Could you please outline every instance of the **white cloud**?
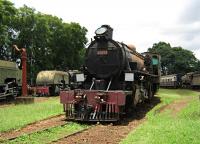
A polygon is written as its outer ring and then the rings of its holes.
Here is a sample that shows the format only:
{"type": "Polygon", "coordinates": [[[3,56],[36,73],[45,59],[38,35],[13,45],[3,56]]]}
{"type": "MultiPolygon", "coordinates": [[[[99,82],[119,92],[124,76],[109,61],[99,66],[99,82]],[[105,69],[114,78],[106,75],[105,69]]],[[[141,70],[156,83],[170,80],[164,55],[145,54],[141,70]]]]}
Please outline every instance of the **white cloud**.
{"type": "MultiPolygon", "coordinates": [[[[149,0],[151,1],[143,0],[102,0],[100,1],[94,0],[30,0],[12,0],[16,5],[18,7],[24,4],[28,6],[36,8],[36,10],[40,11],[44,13],[55,15],[62,18],[66,22],[77,22],[84,26],[89,30],[87,36],[89,40],[93,37],[95,29],[103,24],[108,24],[114,28],[114,39],[128,43],[132,43],[136,46],[138,51],[141,52],[145,51],[155,43],[160,41],[164,41],[168,42],[173,46],[181,46],[185,48],[194,50],[199,48],[200,44],[196,39],[199,38],[199,25],[198,21],[192,24],[184,23],[185,19],[189,16],[192,17],[193,15],[192,21],[197,16],[192,14],[188,15],[186,10],[190,10],[191,8],[197,0],[192,0],[190,3],[186,0],[149,0]],[[184,16],[186,18],[183,20],[184,16]]],[[[200,59],[200,54],[197,54],[198,58],[200,59]]],[[[189,21],[192,19],[188,18],[187,20],[189,21]]]]}

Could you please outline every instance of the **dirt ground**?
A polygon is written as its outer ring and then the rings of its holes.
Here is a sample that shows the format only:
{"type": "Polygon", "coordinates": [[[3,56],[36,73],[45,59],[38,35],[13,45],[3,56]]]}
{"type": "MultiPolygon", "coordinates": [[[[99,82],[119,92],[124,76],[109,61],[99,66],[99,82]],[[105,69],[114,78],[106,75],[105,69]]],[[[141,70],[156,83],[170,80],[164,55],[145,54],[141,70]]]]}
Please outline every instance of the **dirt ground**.
{"type": "Polygon", "coordinates": [[[140,120],[134,120],[130,122],[127,124],[115,126],[111,125],[99,125],[92,127],[92,128],[81,133],[70,137],[65,138],[55,143],[60,144],[70,144],[74,143],[81,144],[102,144],[106,143],[107,144],[111,143],[113,144],[118,143],[122,140],[121,139],[125,138],[128,133],[145,121],[145,118],[144,118],[140,120]]]}
{"type": "Polygon", "coordinates": [[[115,144],[119,143],[122,139],[126,137],[128,133],[135,129],[137,127],[144,122],[146,118],[145,117],[147,112],[150,110],[160,102],[160,99],[156,97],[154,99],[151,104],[147,103],[145,104],[141,104],[133,114],[132,116],[129,116],[129,118],[122,121],[122,123],[117,125],[110,124],[106,124],[102,125],[102,124],[95,126],[87,130],[77,134],[61,139],[54,143],[61,144],[74,144],[72,143],[79,144],[108,144],[110,143],[115,144]]]}
{"type": "Polygon", "coordinates": [[[184,108],[188,105],[189,101],[193,100],[190,98],[192,97],[187,97],[184,99],[182,99],[174,102],[170,104],[162,106],[159,110],[158,108],[158,111],[156,112],[161,113],[167,110],[171,110],[171,114],[175,117],[177,116],[177,112],[178,113],[184,108]]]}
{"type": "Polygon", "coordinates": [[[29,134],[37,131],[41,131],[45,129],[57,126],[66,124],[65,117],[64,115],[57,115],[59,116],[54,116],[50,118],[35,122],[24,127],[18,130],[15,130],[7,132],[0,133],[0,139],[4,139],[2,140],[9,139],[13,139],[20,136],[24,134],[29,134]]]}

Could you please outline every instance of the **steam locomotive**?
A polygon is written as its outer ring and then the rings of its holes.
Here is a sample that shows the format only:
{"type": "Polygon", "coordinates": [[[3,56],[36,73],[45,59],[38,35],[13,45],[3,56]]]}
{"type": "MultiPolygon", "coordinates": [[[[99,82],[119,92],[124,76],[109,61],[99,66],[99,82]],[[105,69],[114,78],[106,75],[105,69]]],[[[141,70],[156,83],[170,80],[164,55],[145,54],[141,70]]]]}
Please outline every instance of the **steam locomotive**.
{"type": "Polygon", "coordinates": [[[81,72],[76,74],[76,82],[77,88],[69,90],[64,90],[60,92],[60,100],[63,105],[66,115],[67,119],[79,121],[119,121],[122,116],[132,109],[139,103],[145,100],[151,100],[155,93],[159,89],[160,75],[160,55],[153,53],[148,53],[148,52],[141,54],[137,52],[134,46],[118,42],[112,39],[113,29],[108,25],[103,25],[95,31],[94,39],[88,47],[86,51],[85,58],[85,64],[83,67],[81,72]]]}

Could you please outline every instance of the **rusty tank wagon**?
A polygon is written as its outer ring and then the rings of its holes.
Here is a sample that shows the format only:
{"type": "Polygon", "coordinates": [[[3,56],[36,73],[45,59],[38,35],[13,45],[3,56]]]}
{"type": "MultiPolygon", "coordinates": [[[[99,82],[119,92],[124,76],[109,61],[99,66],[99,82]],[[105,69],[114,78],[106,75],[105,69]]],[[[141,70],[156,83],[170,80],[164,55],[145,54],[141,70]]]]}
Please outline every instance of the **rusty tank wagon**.
{"type": "Polygon", "coordinates": [[[69,85],[69,74],[68,72],[53,70],[47,70],[45,71],[40,71],[37,76],[36,81],[36,94],[40,96],[47,95],[45,96],[49,95],[53,96],[54,95],[59,95],[61,87],[63,89],[69,85]]]}

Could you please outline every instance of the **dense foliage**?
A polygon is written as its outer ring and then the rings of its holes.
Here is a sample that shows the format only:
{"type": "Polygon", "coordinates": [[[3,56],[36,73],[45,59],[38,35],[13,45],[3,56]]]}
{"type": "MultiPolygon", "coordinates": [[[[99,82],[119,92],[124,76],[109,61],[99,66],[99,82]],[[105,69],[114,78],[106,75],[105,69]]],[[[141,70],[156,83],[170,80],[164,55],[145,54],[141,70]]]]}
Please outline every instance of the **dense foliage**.
{"type": "Polygon", "coordinates": [[[193,52],[190,51],[182,48],[183,47],[171,47],[170,43],[160,42],[158,43],[153,44],[153,47],[148,49],[149,52],[155,52],[160,54],[161,56],[161,65],[162,73],[165,74],[184,73],[200,70],[200,63],[198,59],[197,60],[193,53],[193,52]]]}
{"type": "Polygon", "coordinates": [[[87,41],[86,36],[87,28],[82,27],[77,23],[66,23],[61,19],[55,16],[39,13],[35,9],[24,6],[18,9],[16,9],[12,3],[6,0],[0,0],[0,59],[10,60],[17,58],[12,55],[13,54],[12,45],[17,44],[19,48],[25,47],[27,49],[28,59],[28,78],[33,77],[35,78],[37,73],[42,70],[50,70],[54,69],[59,70],[74,69],[79,67],[82,63],[84,51],[84,46],[87,41]]]}
{"type": "Polygon", "coordinates": [[[17,11],[16,8],[14,8],[12,3],[8,1],[2,0],[0,0],[0,59],[9,59],[11,55],[11,49],[7,48],[12,44],[12,27],[14,27],[13,23],[14,17],[17,11]]]}

